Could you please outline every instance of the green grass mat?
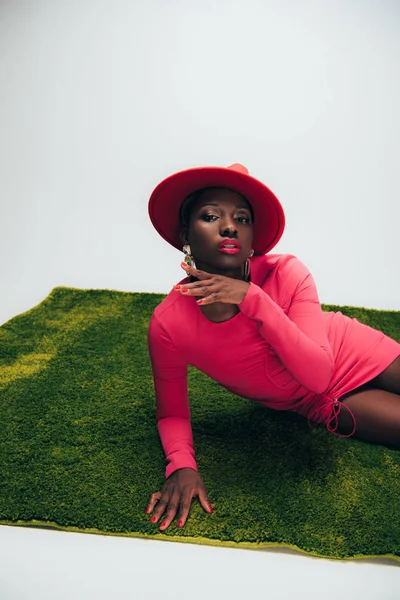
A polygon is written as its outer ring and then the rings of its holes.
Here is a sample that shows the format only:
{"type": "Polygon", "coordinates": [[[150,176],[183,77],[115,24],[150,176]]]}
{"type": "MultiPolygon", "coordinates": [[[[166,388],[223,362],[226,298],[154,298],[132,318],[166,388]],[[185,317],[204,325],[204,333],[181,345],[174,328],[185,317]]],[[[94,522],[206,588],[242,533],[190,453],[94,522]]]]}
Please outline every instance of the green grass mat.
{"type": "MultiPolygon", "coordinates": [[[[208,516],[195,498],[186,526],[178,530],[175,521],[163,534],[144,511],[151,494],[164,484],[165,461],[155,422],[155,399],[147,341],[147,329],[152,312],[166,295],[57,287],[39,305],[0,326],[0,524],[45,527],[195,543],[252,548],[281,545],[326,558],[361,558],[383,556],[400,560],[400,451],[334,436],[322,428],[310,429],[305,419],[293,413],[273,411],[232,394],[195,368],[189,366],[189,390],[197,463],[215,511],[208,516]]],[[[323,310],[339,310],[400,340],[400,312],[323,305],[323,310]]]]}

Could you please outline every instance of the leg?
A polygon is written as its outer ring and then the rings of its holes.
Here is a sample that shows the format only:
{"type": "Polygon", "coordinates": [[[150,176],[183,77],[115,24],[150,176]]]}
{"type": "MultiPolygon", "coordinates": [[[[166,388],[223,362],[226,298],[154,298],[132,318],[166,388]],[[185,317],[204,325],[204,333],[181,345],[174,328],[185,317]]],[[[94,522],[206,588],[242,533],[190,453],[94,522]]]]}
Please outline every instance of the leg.
{"type": "MultiPolygon", "coordinates": [[[[356,430],[353,437],[366,441],[391,446],[396,448],[400,448],[400,395],[392,392],[374,388],[360,390],[360,388],[343,396],[340,401],[347,405],[353,413],[356,420],[356,430]]],[[[337,433],[348,434],[352,431],[353,423],[350,413],[342,408],[339,415],[337,433]]]]}
{"type": "Polygon", "coordinates": [[[400,394],[400,354],[382,373],[369,382],[374,387],[399,394],[400,394]]]}

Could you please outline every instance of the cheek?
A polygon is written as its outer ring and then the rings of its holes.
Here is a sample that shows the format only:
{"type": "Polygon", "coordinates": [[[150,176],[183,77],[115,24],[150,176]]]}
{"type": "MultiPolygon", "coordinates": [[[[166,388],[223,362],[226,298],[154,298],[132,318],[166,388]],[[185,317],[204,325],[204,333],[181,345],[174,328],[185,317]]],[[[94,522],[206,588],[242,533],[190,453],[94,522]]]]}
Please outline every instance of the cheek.
{"type": "Polygon", "coordinates": [[[248,243],[252,242],[253,238],[253,231],[247,228],[241,228],[243,229],[238,229],[238,233],[239,237],[240,238],[244,241],[242,242],[248,242],[248,243]]]}
{"type": "Polygon", "coordinates": [[[197,224],[192,231],[192,235],[193,243],[196,243],[196,245],[202,245],[207,244],[207,241],[212,239],[217,235],[218,231],[217,225],[214,223],[210,223],[205,222],[197,224]]]}

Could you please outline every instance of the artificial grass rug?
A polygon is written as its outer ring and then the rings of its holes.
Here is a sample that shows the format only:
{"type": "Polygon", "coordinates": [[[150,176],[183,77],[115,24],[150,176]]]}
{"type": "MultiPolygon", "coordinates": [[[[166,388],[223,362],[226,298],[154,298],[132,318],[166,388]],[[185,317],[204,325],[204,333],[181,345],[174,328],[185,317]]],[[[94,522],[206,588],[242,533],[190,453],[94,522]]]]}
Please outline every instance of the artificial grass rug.
{"type": "MultiPolygon", "coordinates": [[[[190,365],[188,374],[193,433],[198,466],[215,511],[209,516],[195,498],[187,522],[182,530],[176,527],[177,519],[162,533],[144,512],[151,494],[163,486],[165,461],[155,422],[155,397],[147,341],[147,329],[152,312],[166,295],[57,287],[39,305],[0,326],[0,524],[51,527],[67,530],[249,548],[283,546],[327,558],[361,558],[383,556],[400,560],[400,451],[334,436],[322,428],[309,429],[306,420],[293,413],[273,411],[232,394],[190,365]]],[[[322,305],[324,310],[340,310],[400,341],[400,312],[322,305]]]]}

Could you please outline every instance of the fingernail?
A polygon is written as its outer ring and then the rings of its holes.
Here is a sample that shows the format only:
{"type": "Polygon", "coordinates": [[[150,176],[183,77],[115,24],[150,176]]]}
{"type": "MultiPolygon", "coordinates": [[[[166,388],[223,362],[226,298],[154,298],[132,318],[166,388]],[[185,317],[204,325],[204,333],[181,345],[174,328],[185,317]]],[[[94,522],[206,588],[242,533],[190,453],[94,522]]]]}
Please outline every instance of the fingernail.
{"type": "Polygon", "coordinates": [[[175,285],[173,286],[174,288],[175,289],[179,290],[181,286],[179,285],[175,285]]]}
{"type": "Polygon", "coordinates": [[[161,525],[161,527],[165,527],[166,526],[166,522],[163,522],[161,525]]]}
{"type": "Polygon", "coordinates": [[[182,520],[179,520],[177,526],[180,527],[182,526],[183,522],[182,520]]]}
{"type": "Polygon", "coordinates": [[[181,291],[184,292],[188,292],[188,289],[184,288],[182,288],[181,291]]]}
{"type": "Polygon", "coordinates": [[[212,513],[213,511],[211,504],[210,506],[209,504],[209,509],[212,513]]]}
{"type": "Polygon", "coordinates": [[[187,263],[183,262],[181,262],[181,267],[183,268],[187,268],[188,267],[187,263]]]}
{"type": "Polygon", "coordinates": [[[148,513],[150,513],[150,508],[146,508],[145,512],[148,513]]]}
{"type": "Polygon", "coordinates": [[[154,516],[150,519],[150,522],[155,522],[157,518],[158,517],[154,516]]]}

